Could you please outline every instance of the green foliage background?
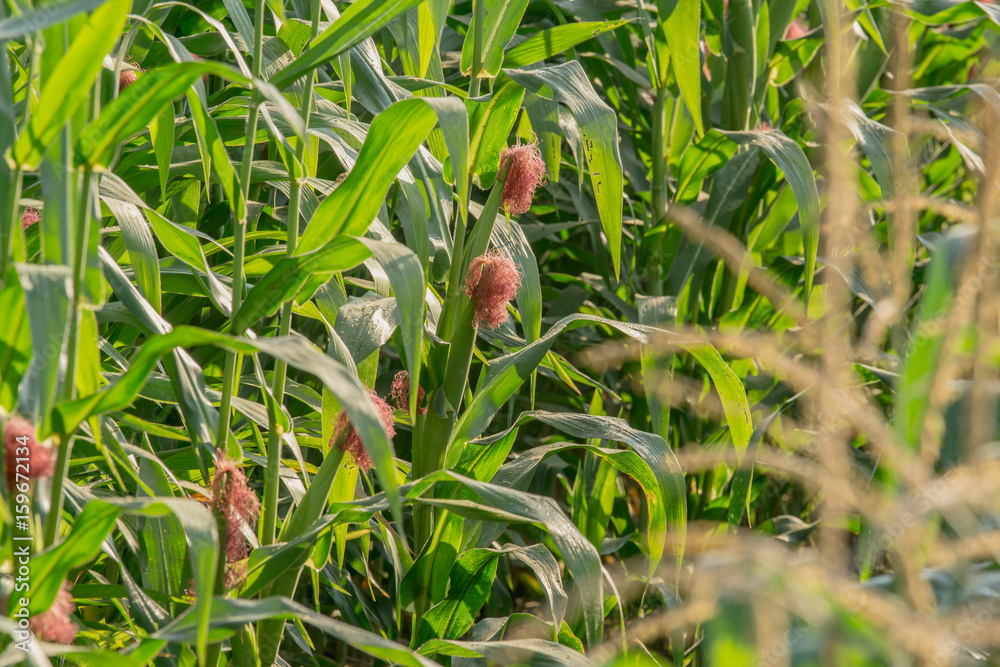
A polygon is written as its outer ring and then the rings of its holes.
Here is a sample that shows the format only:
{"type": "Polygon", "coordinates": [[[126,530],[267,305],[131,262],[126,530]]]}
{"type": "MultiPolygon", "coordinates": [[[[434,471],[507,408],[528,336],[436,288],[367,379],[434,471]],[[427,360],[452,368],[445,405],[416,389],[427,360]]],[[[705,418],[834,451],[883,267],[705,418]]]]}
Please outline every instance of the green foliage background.
{"type": "Polygon", "coordinates": [[[388,0],[2,1],[0,19],[0,418],[27,417],[55,460],[55,475],[34,482],[27,500],[6,486],[0,514],[0,593],[7,601],[1,664],[162,665],[528,664],[532,665],[953,664],[988,659],[1000,645],[997,614],[998,208],[1000,101],[995,82],[1000,10],[990,2],[779,0],[388,0]],[[471,261],[492,248],[517,264],[523,280],[501,329],[473,327],[473,305],[461,289],[471,261]],[[208,505],[221,456],[239,462],[262,509],[240,528],[252,547],[248,559],[227,564],[226,521],[208,505]],[[503,149],[536,141],[548,178],[524,216],[505,215],[503,149]],[[45,614],[66,581],[79,631],[73,645],[15,645],[17,610],[45,614]],[[387,397],[400,370],[414,387],[386,430],[372,395],[387,397]],[[31,601],[17,603],[15,547],[33,547],[31,601]],[[349,421],[375,465],[367,472],[335,444],[349,421]],[[246,573],[227,588],[227,566],[246,573]],[[30,524],[14,519],[28,499],[30,524]]]}

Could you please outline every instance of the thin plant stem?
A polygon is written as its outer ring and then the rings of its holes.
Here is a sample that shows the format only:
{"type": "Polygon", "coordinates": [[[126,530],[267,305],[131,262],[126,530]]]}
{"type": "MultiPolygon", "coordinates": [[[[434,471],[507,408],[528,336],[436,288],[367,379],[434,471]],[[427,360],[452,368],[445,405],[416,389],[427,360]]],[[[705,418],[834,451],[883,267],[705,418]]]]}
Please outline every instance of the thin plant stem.
{"type": "MultiPolygon", "coordinates": [[[[224,382],[220,408],[218,439],[219,446],[224,446],[227,440],[230,426],[232,397],[239,391],[239,377],[242,368],[243,354],[230,352],[226,356],[224,371],[224,382]]],[[[233,296],[232,307],[233,317],[237,313],[242,303],[242,295],[244,283],[244,273],[242,268],[244,264],[246,225],[237,221],[234,232],[234,245],[233,296]]],[[[243,333],[233,331],[234,334],[243,333]]]]}
{"type": "MultiPolygon", "coordinates": [[[[77,371],[79,360],[79,343],[81,292],[85,277],[87,265],[86,261],[90,222],[90,200],[92,171],[89,166],[84,168],[81,179],[80,199],[77,219],[72,272],[72,294],[70,316],[70,326],[67,347],[67,364],[62,393],[63,400],[70,400],[75,397],[77,371]]],[[[53,544],[57,536],[63,505],[65,480],[68,475],[69,461],[73,438],[71,434],[64,433],[59,443],[54,473],[49,513],[46,520],[44,539],[46,545],[53,544]]]]}
{"type": "MultiPolygon", "coordinates": [[[[414,446],[412,478],[416,480],[445,467],[448,448],[452,438],[457,417],[467,390],[468,380],[478,329],[473,324],[473,313],[470,301],[460,295],[460,287],[471,256],[485,251],[501,202],[501,196],[507,173],[506,167],[499,175],[478,219],[472,236],[466,241],[466,230],[461,221],[457,221],[453,257],[446,297],[438,327],[438,335],[450,343],[444,383],[434,391],[443,393],[447,409],[444,415],[433,409],[427,414],[414,446]]],[[[414,508],[414,526],[415,548],[419,550],[432,538],[432,534],[443,519],[439,516],[436,520],[431,506],[423,505],[414,508]]],[[[420,620],[427,607],[425,580],[415,602],[415,626],[420,620]]]]}
{"type": "MultiPolygon", "coordinates": [[[[304,162],[305,150],[308,139],[308,131],[314,78],[311,73],[307,78],[300,111],[307,129],[306,135],[297,142],[293,166],[293,178],[290,186],[287,229],[286,254],[290,257],[294,255],[297,247],[299,229],[300,197],[306,168],[304,162]]],[[[279,433],[272,420],[268,436],[267,465],[265,481],[264,508],[261,536],[262,544],[272,544],[275,538],[277,519],[277,504],[279,487],[281,442],[279,433]]],[[[279,410],[283,400],[287,376],[287,362],[278,359],[275,366],[272,388],[276,406],[279,410]]],[[[278,336],[288,336],[291,330],[292,300],[282,305],[278,336]]],[[[314,1],[311,8],[312,18],[311,35],[314,39],[318,35],[320,3],[314,1]]]]}
{"type": "Polygon", "coordinates": [[[9,225],[7,234],[0,238],[0,284],[5,280],[9,267],[13,261],[14,237],[18,233],[19,219],[18,214],[20,210],[19,204],[22,187],[22,170],[18,168],[10,173],[9,178],[8,192],[12,193],[11,199],[6,210],[0,214],[8,216],[9,225]]]}
{"type": "MultiPolygon", "coordinates": [[[[244,268],[247,221],[246,212],[249,199],[251,170],[257,130],[259,110],[259,103],[255,90],[249,107],[246,128],[247,146],[242,155],[240,170],[240,182],[244,204],[244,216],[234,222],[233,294],[232,311],[234,317],[241,306],[245,282],[244,268]]],[[[243,358],[242,354],[230,351],[226,355],[217,439],[219,446],[224,446],[227,441],[231,422],[231,408],[233,395],[238,395],[243,358]]],[[[255,0],[254,15],[254,46],[251,72],[256,79],[261,75],[263,44],[264,0],[255,0]]],[[[234,335],[243,332],[232,331],[234,335]]]]}
{"type": "Polygon", "coordinates": [[[443,308],[437,332],[438,335],[449,340],[452,332],[451,325],[455,312],[455,304],[458,298],[460,281],[463,270],[462,259],[464,252],[466,229],[466,223],[458,219],[457,206],[455,207],[456,227],[452,253],[453,257],[449,272],[449,277],[446,289],[445,304],[443,308]]]}
{"type": "MultiPolygon", "coordinates": [[[[652,173],[651,192],[652,214],[652,229],[658,228],[665,218],[667,210],[667,198],[666,111],[667,91],[665,87],[657,88],[652,119],[652,173]]],[[[662,242],[657,242],[657,249],[648,268],[648,291],[655,296],[662,295],[662,242]]]]}
{"type": "Polygon", "coordinates": [[[474,28],[473,57],[472,61],[471,78],[469,92],[469,96],[474,98],[480,96],[482,60],[483,31],[485,15],[485,0],[474,0],[474,16],[473,20],[474,28]]]}

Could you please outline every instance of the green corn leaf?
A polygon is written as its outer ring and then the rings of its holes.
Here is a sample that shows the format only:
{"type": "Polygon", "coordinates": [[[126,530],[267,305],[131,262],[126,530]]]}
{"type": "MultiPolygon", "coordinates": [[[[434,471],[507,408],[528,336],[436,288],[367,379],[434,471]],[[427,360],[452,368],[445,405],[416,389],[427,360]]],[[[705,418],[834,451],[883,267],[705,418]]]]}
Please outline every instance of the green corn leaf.
{"type": "Polygon", "coordinates": [[[127,371],[113,385],[93,395],[62,403],[54,411],[54,425],[57,432],[71,434],[82,421],[98,414],[123,409],[135,399],[159,359],[176,348],[200,345],[213,345],[244,354],[253,354],[259,351],[283,360],[289,365],[314,375],[323,381],[344,407],[375,464],[376,474],[396,506],[398,500],[392,462],[392,450],[376,410],[368,397],[366,388],[344,367],[300,337],[256,339],[241,338],[183,325],[168,333],[150,337],[127,371]]]}
{"type": "MultiPolygon", "coordinates": [[[[376,658],[390,663],[416,667],[437,667],[435,663],[397,643],[376,634],[322,614],[288,599],[276,597],[270,597],[258,600],[227,599],[219,598],[214,601],[210,627],[234,632],[245,624],[272,618],[296,618],[347,644],[376,658]]],[[[194,635],[195,623],[190,611],[185,611],[173,623],[156,633],[156,638],[177,642],[189,642],[194,635]]]]}
{"type": "Polygon", "coordinates": [[[210,297],[220,311],[231,316],[232,302],[232,291],[223,284],[209,265],[196,235],[184,226],[173,223],[152,209],[147,209],[146,214],[157,237],[169,253],[197,271],[204,272],[207,280],[210,297]]]}
{"type": "Polygon", "coordinates": [[[175,121],[173,104],[166,104],[149,126],[150,137],[154,145],[154,151],[158,168],[158,172],[160,180],[161,198],[165,198],[166,186],[168,181],[173,148],[175,143],[175,121]]]}
{"type": "MultiPolygon", "coordinates": [[[[107,165],[119,143],[128,137],[147,128],[150,124],[171,101],[184,94],[204,73],[229,70],[213,63],[182,62],[169,64],[142,74],[134,83],[123,90],[120,96],[103,109],[101,115],[81,133],[76,148],[76,163],[93,167],[107,165]]],[[[170,134],[172,139],[172,105],[170,109],[170,134]]]]}
{"type": "Polygon", "coordinates": [[[298,245],[297,254],[304,255],[325,245],[340,234],[363,235],[374,219],[389,187],[434,126],[436,118],[433,108],[421,98],[398,102],[376,116],[371,125],[356,164],[340,186],[325,198],[312,217],[298,245]]]}
{"type": "Polygon", "coordinates": [[[482,28],[481,61],[482,73],[472,73],[473,61],[474,38],[477,32],[475,13],[473,22],[469,27],[463,46],[460,65],[462,72],[474,75],[496,77],[500,70],[504,60],[504,49],[513,37],[528,4],[528,0],[482,0],[485,4],[485,10],[482,14],[484,19],[482,28]]]}
{"type": "Polygon", "coordinates": [[[0,42],[11,40],[19,40],[25,36],[45,29],[63,22],[80,14],[94,11],[104,4],[108,0],[75,0],[68,2],[47,4],[43,7],[33,8],[17,16],[0,20],[0,42]]]}
{"type": "Polygon", "coordinates": [[[143,295],[157,312],[161,312],[161,291],[159,263],[154,239],[146,224],[138,207],[134,204],[111,197],[103,197],[104,201],[118,222],[122,232],[122,238],[129,253],[129,257],[136,276],[136,281],[143,295]]]}
{"type": "Polygon", "coordinates": [[[32,608],[41,611],[51,603],[70,569],[82,566],[94,557],[120,514],[125,513],[135,516],[158,517],[171,513],[180,521],[187,539],[197,601],[187,612],[193,619],[192,639],[196,642],[199,655],[203,656],[206,650],[215,583],[219,541],[216,521],[202,504],[190,499],[157,497],[140,499],[96,498],[84,491],[71,490],[73,494],[88,499],[69,537],[58,546],[33,560],[32,571],[42,584],[40,589],[33,590],[32,608]]]}
{"type": "Polygon", "coordinates": [[[492,187],[499,169],[500,153],[506,146],[507,139],[517,117],[524,94],[523,88],[512,81],[505,84],[497,81],[498,90],[485,102],[465,100],[473,130],[471,136],[470,149],[472,157],[471,170],[474,182],[481,188],[486,189],[492,187]]]}
{"type": "Polygon", "coordinates": [[[522,516],[542,526],[549,532],[576,584],[575,595],[579,596],[584,616],[588,644],[592,646],[601,640],[603,632],[603,583],[598,552],[565,515],[552,498],[535,495],[473,480],[456,474],[443,471],[437,475],[445,475],[461,483],[478,495],[487,506],[495,507],[509,513],[522,516]]]}
{"type": "Polygon", "coordinates": [[[307,49],[290,64],[271,77],[270,81],[281,90],[312,70],[330,61],[335,57],[363,40],[386,25],[395,18],[418,4],[420,0],[360,0],[351,4],[336,21],[320,34],[307,49]]]}
{"type": "Polygon", "coordinates": [[[851,101],[845,105],[845,124],[854,136],[865,155],[869,160],[873,172],[881,188],[883,197],[889,199],[895,196],[896,189],[891,156],[891,142],[893,138],[894,130],[867,117],[861,108],[851,101]]]}
{"type": "Polygon", "coordinates": [[[490,592],[496,572],[499,554],[491,550],[483,549],[473,549],[464,553],[455,562],[451,570],[449,591],[445,599],[430,609],[423,617],[412,644],[418,647],[433,638],[458,639],[471,627],[490,592]]]}
{"type": "Polygon", "coordinates": [[[0,293],[0,311],[6,314],[7,326],[0,328],[0,405],[8,411],[12,411],[17,398],[18,384],[28,368],[32,353],[29,321],[24,299],[24,291],[21,287],[15,267],[11,266],[7,274],[4,286],[0,293]]]}
{"type": "Polygon", "coordinates": [[[477,641],[466,641],[434,639],[421,646],[421,652],[430,654],[435,653],[463,657],[486,658],[499,664],[528,664],[539,667],[589,667],[593,663],[579,652],[554,642],[540,639],[528,639],[477,641]]]}
{"type": "Polygon", "coordinates": [[[788,83],[811,62],[818,53],[823,45],[823,40],[813,37],[806,37],[798,39],[779,42],[770,63],[771,70],[774,74],[773,84],[779,87],[784,86],[788,83]]]}
{"type": "Polygon", "coordinates": [[[198,143],[202,158],[207,168],[209,164],[221,183],[226,199],[237,218],[242,221],[246,215],[246,205],[243,199],[239,175],[232,165],[226,148],[219,135],[215,122],[210,115],[204,101],[188,88],[187,96],[198,138],[198,143]]]}
{"type": "Polygon", "coordinates": [[[102,542],[114,527],[121,509],[112,505],[100,503],[92,503],[87,505],[77,518],[68,536],[54,548],[33,558],[31,564],[31,570],[34,580],[28,610],[33,615],[48,609],[52,603],[71,569],[80,567],[91,561],[98,554],[102,542]]]}
{"type": "Polygon", "coordinates": [[[757,448],[765,433],[777,417],[786,409],[792,405],[801,393],[784,402],[776,409],[760,421],[755,427],[748,447],[749,455],[745,457],[733,477],[730,495],[730,501],[727,513],[727,521],[732,526],[739,526],[745,514],[749,509],[750,495],[750,488],[753,478],[754,466],[757,448]]]}
{"type": "Polygon", "coordinates": [[[701,113],[701,68],[700,53],[698,47],[701,22],[701,0],[657,0],[660,28],[663,32],[670,50],[670,65],[674,73],[679,89],[699,135],[704,134],[701,113]]]}
{"type": "Polygon", "coordinates": [[[723,132],[726,136],[741,145],[751,145],[759,147],[783,173],[794,193],[799,206],[799,217],[804,233],[805,257],[805,298],[807,306],[813,283],[819,243],[820,215],[821,211],[819,196],[812,168],[800,146],[794,141],[778,130],[745,132],[723,132]]]}
{"type": "Polygon", "coordinates": [[[309,254],[282,258],[252,288],[233,319],[231,329],[236,332],[243,332],[261,318],[273,315],[286,302],[297,295],[313,274],[330,274],[355,267],[371,256],[371,252],[358,240],[352,237],[340,236],[320,250],[309,254]]]}
{"type": "Polygon", "coordinates": [[[524,99],[524,107],[530,121],[532,129],[538,141],[540,150],[546,165],[546,172],[548,180],[554,183],[559,181],[559,176],[561,157],[562,131],[559,125],[559,107],[557,103],[551,100],[528,92],[524,99]]]}
{"type": "Polygon", "coordinates": [[[561,627],[568,603],[568,597],[563,587],[561,574],[558,563],[550,551],[544,545],[538,544],[525,547],[512,544],[508,544],[494,551],[501,554],[506,554],[530,567],[543,588],[548,599],[554,627],[561,627]]]}
{"type": "Polygon", "coordinates": [[[91,15],[64,55],[60,58],[53,75],[46,80],[27,127],[21,134],[12,152],[12,164],[31,170],[36,168],[43,154],[53,143],[65,124],[85,101],[92,85],[101,71],[104,57],[112,48],[119,37],[125,23],[126,14],[131,6],[130,0],[108,0],[91,15]]]}
{"type": "Polygon", "coordinates": [[[504,66],[512,68],[522,68],[547,59],[579,44],[627,24],[628,20],[568,23],[534,33],[527,39],[513,47],[508,48],[503,57],[504,66]]]}
{"type": "Polygon", "coordinates": [[[620,270],[623,176],[619,147],[616,114],[597,95],[580,64],[576,60],[560,65],[530,70],[504,70],[512,79],[530,91],[566,105],[573,114],[579,126],[585,156],[602,225],[607,238],[616,278],[620,270]]]}
{"type": "MultiPolygon", "coordinates": [[[[472,401],[457,423],[447,459],[452,463],[460,458],[464,443],[482,434],[497,412],[537,366],[551,347],[556,336],[563,332],[598,323],[610,326],[644,344],[650,344],[655,334],[668,335],[665,331],[635,324],[629,324],[583,314],[565,317],[551,327],[540,339],[518,351],[495,360],[481,377],[472,401]]],[[[704,342],[689,340],[677,335],[677,345],[690,352],[709,373],[720,395],[738,453],[744,451],[752,432],[750,412],[743,385],[713,347],[704,342]]]]}
{"type": "MultiPolygon", "coordinates": [[[[203,472],[207,472],[208,463],[214,455],[214,435],[217,431],[218,413],[208,398],[203,370],[188,352],[179,349],[172,351],[171,357],[163,362],[174,389],[189,432],[196,447],[196,453],[203,472]]],[[[114,293],[141,326],[153,333],[165,334],[171,330],[171,326],[143,297],[102,246],[99,251],[105,275],[114,293]]],[[[58,426],[54,423],[55,430],[68,436],[70,431],[60,431],[58,426]]],[[[74,430],[80,422],[75,422],[70,430],[74,430]]],[[[90,414],[82,419],[90,419],[95,414],[90,414]]]]}
{"type": "Polygon", "coordinates": [[[938,371],[945,334],[945,322],[954,307],[956,286],[953,278],[966,257],[973,252],[971,244],[975,237],[972,229],[957,226],[932,254],[925,292],[921,301],[914,327],[915,332],[895,387],[897,398],[894,428],[904,442],[916,452],[920,449],[924,421],[930,404],[930,387],[938,371]]]}
{"type": "MultiPolygon", "coordinates": [[[[751,149],[734,155],[720,170],[714,180],[705,209],[705,222],[722,230],[731,231],[735,215],[745,200],[763,160],[760,151],[751,149]]],[[[702,244],[683,238],[668,271],[664,292],[678,298],[690,281],[691,289],[696,290],[702,285],[712,257],[711,251],[702,244]]],[[[723,136],[713,129],[706,135],[723,136]]]]}
{"type": "Polygon", "coordinates": [[[31,420],[37,425],[47,419],[58,395],[60,358],[64,353],[68,331],[72,293],[71,269],[66,266],[27,264],[17,264],[17,272],[23,292],[30,330],[32,357],[19,388],[19,406],[21,411],[32,416],[31,420]]]}
{"type": "MultiPolygon", "coordinates": [[[[650,555],[650,574],[656,569],[663,554],[667,528],[672,531],[676,568],[680,568],[683,556],[686,525],[686,488],[684,475],[674,454],[664,440],[659,436],[632,428],[623,420],[606,416],[532,411],[520,414],[513,428],[534,419],[569,435],[583,439],[615,440],[629,445],[634,452],[606,449],[589,445],[553,445],[533,448],[529,453],[520,457],[499,472],[497,477],[503,477],[505,484],[512,483],[514,478],[528,473],[545,458],[569,448],[583,448],[606,460],[618,470],[634,478],[643,488],[649,505],[648,536],[650,555]]],[[[504,435],[507,431],[482,441],[488,443],[504,435]]],[[[477,441],[467,446],[474,449],[480,446],[477,441]]]]}
{"type": "Polygon", "coordinates": [[[695,201],[700,191],[704,179],[721,169],[732,158],[736,147],[721,133],[717,131],[709,131],[706,135],[685,150],[680,165],[675,200],[684,203],[689,203],[695,201]]]}

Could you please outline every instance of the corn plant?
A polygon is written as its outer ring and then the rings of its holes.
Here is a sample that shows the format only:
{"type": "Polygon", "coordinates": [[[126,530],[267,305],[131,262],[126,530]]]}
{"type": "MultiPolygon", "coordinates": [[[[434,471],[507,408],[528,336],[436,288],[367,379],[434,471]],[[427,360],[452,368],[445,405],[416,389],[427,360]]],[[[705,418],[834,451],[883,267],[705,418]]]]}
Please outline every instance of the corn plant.
{"type": "Polygon", "coordinates": [[[997,649],[995,440],[997,436],[996,141],[1000,103],[993,77],[1000,13],[990,2],[837,3],[827,0],[666,0],[611,3],[576,0],[135,1],[87,0],[35,4],[0,0],[0,409],[5,457],[0,539],[3,664],[224,665],[485,664],[935,664],[987,658],[997,649]]]}

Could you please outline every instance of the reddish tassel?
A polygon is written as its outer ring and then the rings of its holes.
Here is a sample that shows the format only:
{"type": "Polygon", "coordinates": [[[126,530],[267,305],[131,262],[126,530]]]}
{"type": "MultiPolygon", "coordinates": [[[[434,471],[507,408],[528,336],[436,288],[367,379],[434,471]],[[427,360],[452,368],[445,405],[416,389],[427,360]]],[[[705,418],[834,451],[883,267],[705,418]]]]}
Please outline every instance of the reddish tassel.
{"type": "Polygon", "coordinates": [[[38,211],[32,207],[26,207],[22,215],[21,222],[22,230],[26,229],[40,221],[40,215],[38,211]]]}
{"type": "Polygon", "coordinates": [[[545,181],[545,165],[536,143],[526,144],[519,144],[501,151],[499,168],[501,172],[509,162],[509,167],[503,187],[501,207],[511,215],[520,215],[528,211],[536,190],[545,181]]]}
{"type": "MultiPolygon", "coordinates": [[[[404,370],[398,372],[394,377],[391,388],[390,395],[398,407],[406,412],[409,408],[410,394],[410,376],[408,372],[404,370]]],[[[428,408],[420,406],[424,399],[425,393],[423,388],[418,386],[417,401],[417,414],[426,414],[428,408]]]]}
{"type": "MultiPolygon", "coordinates": [[[[359,435],[351,423],[346,412],[342,412],[337,420],[332,441],[341,449],[350,454],[358,467],[365,471],[371,470],[373,463],[359,435]]],[[[378,412],[387,436],[390,440],[395,434],[393,410],[386,401],[373,392],[368,393],[378,412]]]]}
{"type": "Polygon", "coordinates": [[[509,258],[494,250],[490,250],[471,262],[462,291],[472,302],[474,311],[473,318],[473,326],[484,324],[491,329],[495,329],[508,320],[507,304],[515,297],[520,286],[521,274],[516,264],[509,258]]]}
{"type": "Polygon", "coordinates": [[[126,88],[136,82],[138,77],[135,70],[130,69],[123,69],[120,74],[119,84],[119,88],[118,90],[119,94],[126,88]]]}
{"type": "Polygon", "coordinates": [[[245,568],[241,562],[250,554],[251,546],[242,533],[241,526],[244,521],[254,526],[260,507],[260,503],[254,492],[249,488],[245,474],[236,461],[226,457],[220,448],[217,452],[216,468],[213,481],[211,506],[218,516],[223,518],[225,522],[224,544],[226,553],[227,565],[224,584],[228,588],[233,588],[242,582],[246,575],[245,568]]]}
{"type": "Polygon", "coordinates": [[[66,644],[70,644],[75,640],[79,627],[71,620],[70,615],[76,610],[68,583],[64,581],[49,609],[42,613],[30,619],[30,625],[37,637],[47,642],[66,644]]]}

